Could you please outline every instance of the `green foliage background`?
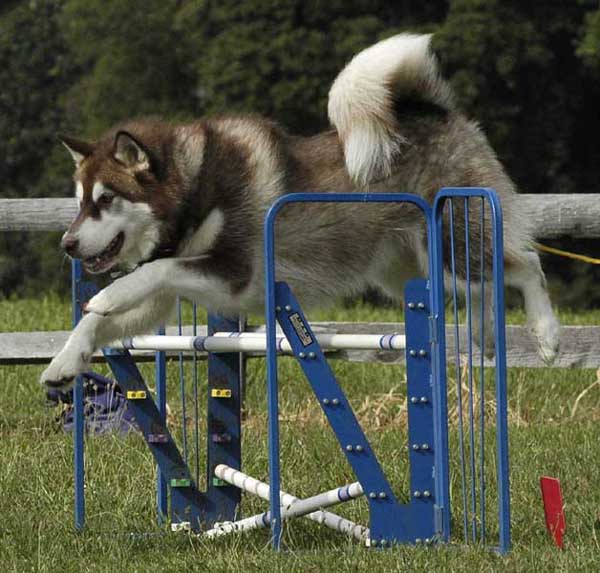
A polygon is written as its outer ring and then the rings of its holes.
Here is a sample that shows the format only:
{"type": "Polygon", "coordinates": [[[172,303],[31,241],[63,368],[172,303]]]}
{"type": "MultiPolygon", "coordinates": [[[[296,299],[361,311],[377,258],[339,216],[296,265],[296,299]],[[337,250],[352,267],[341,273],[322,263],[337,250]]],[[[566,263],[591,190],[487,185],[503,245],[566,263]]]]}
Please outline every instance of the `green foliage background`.
{"type": "MultiPolygon", "coordinates": [[[[477,118],[523,193],[594,192],[600,168],[600,148],[595,141],[600,125],[597,103],[600,99],[600,4],[590,0],[562,2],[502,0],[243,0],[32,0],[3,3],[0,9],[0,193],[2,197],[69,196],[71,163],[54,136],[58,131],[94,137],[116,121],[136,115],[162,114],[175,119],[234,111],[268,114],[296,133],[313,133],[327,126],[326,97],[331,80],[355,52],[381,38],[405,30],[435,32],[434,48],[465,112],[477,118]]],[[[0,234],[0,292],[6,294],[65,288],[68,266],[61,261],[57,237],[40,240],[40,235],[11,234],[0,234]]],[[[548,258],[545,265],[556,279],[569,283],[570,289],[556,288],[557,303],[572,306],[599,306],[600,294],[592,288],[600,273],[590,267],[548,258]]],[[[564,244],[592,255],[599,242],[564,244]]]]}

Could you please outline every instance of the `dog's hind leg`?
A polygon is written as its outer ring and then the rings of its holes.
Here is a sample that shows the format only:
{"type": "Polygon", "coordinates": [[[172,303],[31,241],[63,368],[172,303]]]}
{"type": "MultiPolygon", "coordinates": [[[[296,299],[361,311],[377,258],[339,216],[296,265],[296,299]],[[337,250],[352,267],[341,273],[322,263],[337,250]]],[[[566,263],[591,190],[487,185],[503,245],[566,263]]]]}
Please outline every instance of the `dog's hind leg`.
{"type": "Polygon", "coordinates": [[[380,244],[367,274],[369,284],[379,289],[393,301],[398,302],[403,300],[405,285],[408,280],[420,277],[426,277],[428,273],[427,250],[417,230],[411,234],[405,233],[399,237],[393,236],[380,244]]]}
{"type": "Polygon", "coordinates": [[[493,288],[492,284],[488,282],[484,282],[483,289],[483,302],[482,300],[481,283],[472,289],[471,296],[472,330],[472,337],[473,341],[483,352],[487,358],[492,358],[495,353],[494,321],[493,312],[493,288]],[[482,334],[483,336],[483,345],[482,342],[482,334]]]}
{"type": "Polygon", "coordinates": [[[552,363],[556,357],[559,349],[560,325],[554,314],[546,288],[546,281],[538,255],[534,252],[528,251],[522,255],[520,260],[516,261],[508,259],[505,265],[505,274],[506,284],[520,290],[523,295],[529,329],[535,338],[542,358],[547,363],[552,363]]]}

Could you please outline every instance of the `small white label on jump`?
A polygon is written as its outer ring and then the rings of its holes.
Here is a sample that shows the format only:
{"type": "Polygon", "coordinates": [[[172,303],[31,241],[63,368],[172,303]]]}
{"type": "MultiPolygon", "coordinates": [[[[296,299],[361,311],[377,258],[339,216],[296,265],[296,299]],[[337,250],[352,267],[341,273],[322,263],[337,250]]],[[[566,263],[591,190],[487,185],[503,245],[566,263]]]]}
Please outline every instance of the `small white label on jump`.
{"type": "Polygon", "coordinates": [[[297,312],[288,316],[291,324],[299,338],[303,346],[306,347],[313,343],[313,340],[308,331],[308,330],[301,317],[297,312]]]}

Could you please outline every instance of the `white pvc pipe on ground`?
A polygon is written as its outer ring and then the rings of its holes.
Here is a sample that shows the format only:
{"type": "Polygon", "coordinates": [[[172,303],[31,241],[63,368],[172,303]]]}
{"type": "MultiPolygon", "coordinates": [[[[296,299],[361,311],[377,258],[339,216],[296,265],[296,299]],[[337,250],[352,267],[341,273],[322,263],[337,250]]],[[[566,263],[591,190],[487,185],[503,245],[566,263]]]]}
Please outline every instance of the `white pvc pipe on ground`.
{"type": "MultiPolygon", "coordinates": [[[[363,491],[359,483],[356,482],[349,485],[340,487],[308,498],[298,500],[289,505],[283,505],[281,509],[281,519],[284,520],[296,517],[301,517],[321,509],[353,499],[362,495],[363,491]]],[[[264,512],[259,514],[233,522],[227,522],[217,523],[213,529],[206,531],[203,535],[210,537],[220,536],[230,533],[267,527],[271,524],[270,512],[264,512]]]]}
{"type": "MultiPolygon", "coordinates": [[[[123,348],[136,350],[188,351],[193,350],[211,352],[266,352],[266,334],[246,332],[239,333],[221,332],[211,336],[195,336],[142,335],[126,339],[112,345],[116,348],[123,348]]],[[[330,334],[322,333],[317,335],[317,339],[322,350],[405,350],[405,336],[397,334],[330,334]]],[[[279,352],[286,354],[292,354],[292,349],[287,339],[279,335],[276,339],[276,346],[279,352]]]]}
{"type": "MultiPolygon", "coordinates": [[[[282,491],[280,493],[282,507],[281,518],[287,519],[306,515],[310,519],[338,531],[352,536],[361,541],[366,541],[369,537],[369,529],[330,512],[320,510],[316,508],[329,506],[358,497],[363,494],[362,487],[357,482],[352,484],[331,490],[303,500],[282,491]]],[[[221,463],[215,469],[215,476],[234,486],[268,501],[270,493],[269,485],[221,463]]],[[[202,534],[211,537],[218,536],[237,531],[266,527],[270,522],[270,516],[267,512],[234,522],[225,522],[216,524],[214,528],[202,534]]]]}

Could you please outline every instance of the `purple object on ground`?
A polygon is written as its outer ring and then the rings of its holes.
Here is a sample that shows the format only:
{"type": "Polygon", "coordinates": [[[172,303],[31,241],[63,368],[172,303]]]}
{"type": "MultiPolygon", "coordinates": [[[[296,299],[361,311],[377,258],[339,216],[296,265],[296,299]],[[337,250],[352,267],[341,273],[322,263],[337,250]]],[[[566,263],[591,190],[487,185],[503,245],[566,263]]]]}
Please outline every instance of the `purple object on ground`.
{"type": "MultiPolygon", "coordinates": [[[[117,433],[124,435],[132,431],[138,431],[133,414],[128,408],[127,401],[116,382],[110,379],[93,372],[88,372],[81,374],[84,378],[84,424],[86,433],[98,435],[108,433],[117,433]]],[[[72,403],[73,397],[72,391],[64,392],[49,390],[46,395],[49,401],[56,404],[63,403],[64,408],[59,417],[65,431],[71,433],[74,427],[74,411],[72,403]]]]}

